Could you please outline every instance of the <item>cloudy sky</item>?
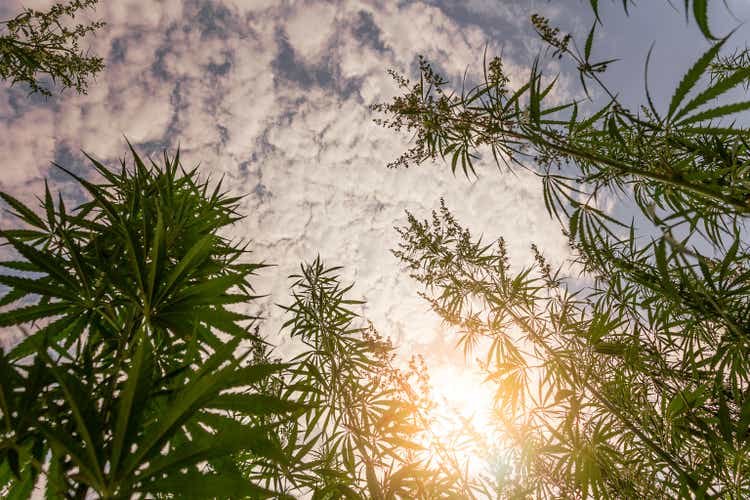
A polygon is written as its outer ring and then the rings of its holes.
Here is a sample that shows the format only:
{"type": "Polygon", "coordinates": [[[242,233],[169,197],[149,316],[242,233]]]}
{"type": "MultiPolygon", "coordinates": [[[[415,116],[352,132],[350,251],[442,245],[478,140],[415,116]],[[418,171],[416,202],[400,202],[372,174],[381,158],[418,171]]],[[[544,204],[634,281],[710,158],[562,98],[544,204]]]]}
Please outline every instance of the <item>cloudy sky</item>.
{"type": "MultiPolygon", "coordinates": [[[[53,160],[85,175],[91,168],[82,160],[81,149],[113,166],[126,152],[125,136],[147,155],[180,146],[185,165],[201,164],[203,174],[225,175],[230,190],[247,195],[241,209],[247,217],[233,229],[237,238],[251,238],[257,259],[275,264],[256,281],[259,292],[270,294],[265,303],[266,333],[276,335],[282,318],[272,304],[287,301],[288,275],[320,253],[328,264],[344,266],[343,278],[356,282],[355,295],[368,300],[362,312],[399,346],[404,357],[422,352],[436,375],[448,378],[445,366],[455,359],[450,332],[444,331],[415,293],[417,289],[389,251],[398,242],[393,226],[405,223],[405,209],[426,217],[443,196],[462,222],[489,237],[505,236],[516,265],[529,261],[528,245],[533,241],[555,261],[563,261],[568,251],[558,228],[546,215],[538,182],[526,175],[501,175],[489,164],[480,169],[478,181],[452,176],[448,169],[430,165],[408,170],[388,170],[385,165],[408,147],[408,139],[373,125],[368,105],[391,98],[396,90],[386,71],[389,67],[414,76],[417,54],[424,54],[453,81],[479,68],[485,44],[490,55],[502,52],[516,82],[523,81],[540,46],[527,19],[536,11],[584,39],[592,20],[587,0],[351,0],[329,1],[261,0],[105,0],[92,17],[108,22],[92,41],[91,50],[104,57],[107,67],[90,86],[88,95],[78,96],[70,92],[48,99],[27,96],[25,89],[0,83],[0,188],[30,202],[42,189],[45,176],[74,199],[78,195],[50,165],[53,160]]],[[[694,26],[662,1],[648,0],[627,19],[617,2],[602,2],[604,23],[594,53],[622,59],[607,77],[626,99],[640,102],[643,86],[643,60],[650,44],[656,42],[651,76],[656,96],[663,99],[705,43],[694,26]]],[[[44,8],[50,1],[2,0],[0,18],[7,19],[24,7],[44,8]]],[[[718,7],[713,24],[719,34],[738,24],[718,7]]],[[[562,74],[559,96],[580,95],[575,79],[562,74]]],[[[740,20],[750,19],[750,8],[740,1],[730,2],[740,20]]],[[[745,44],[747,28],[735,34],[735,45],[745,44]]],[[[284,350],[284,337],[274,337],[284,350]]]]}

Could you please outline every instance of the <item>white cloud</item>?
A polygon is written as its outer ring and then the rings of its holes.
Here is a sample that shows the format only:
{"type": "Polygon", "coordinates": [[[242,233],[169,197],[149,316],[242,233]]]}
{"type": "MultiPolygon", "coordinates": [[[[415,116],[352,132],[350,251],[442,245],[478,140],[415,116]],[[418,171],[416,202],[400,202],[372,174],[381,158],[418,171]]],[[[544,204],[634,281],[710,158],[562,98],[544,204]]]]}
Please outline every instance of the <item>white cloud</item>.
{"type": "Polygon", "coordinates": [[[333,4],[325,2],[299,2],[285,25],[285,30],[294,49],[303,59],[309,62],[318,62],[323,55],[327,44],[335,31],[337,22],[336,15],[336,9],[333,4]]]}
{"type": "MultiPolygon", "coordinates": [[[[137,143],[181,145],[184,164],[191,166],[200,162],[205,173],[226,174],[228,188],[248,196],[242,206],[247,217],[233,229],[235,236],[253,239],[256,257],[279,266],[264,271],[258,282],[258,291],[271,294],[265,305],[275,318],[266,325],[270,333],[280,327],[279,312],[270,305],[287,301],[287,275],[296,271],[299,261],[312,259],[319,253],[329,264],[344,265],[343,277],[357,282],[355,293],[368,299],[365,311],[384,334],[394,336],[406,354],[442,349],[444,332],[416,294],[415,286],[388,251],[397,244],[393,226],[405,223],[404,209],[425,217],[443,195],[462,221],[488,237],[505,236],[516,259],[528,259],[528,244],[533,240],[559,260],[567,251],[564,240],[544,211],[539,183],[526,173],[515,177],[498,174],[490,164],[481,168],[483,178],[475,184],[451,175],[447,168],[429,166],[401,171],[388,170],[383,166],[407,147],[404,138],[372,124],[368,104],[390,98],[396,90],[385,69],[412,70],[416,53],[426,54],[452,77],[461,76],[467,66],[478,68],[490,27],[456,21],[443,9],[422,2],[362,1],[276,2],[251,0],[140,2],[104,2],[97,13],[109,24],[95,39],[95,50],[107,57],[107,67],[84,97],[68,93],[45,106],[26,103],[23,92],[0,87],[0,127],[1,189],[26,196],[39,192],[56,148],[82,149],[111,162],[125,154],[124,134],[137,143]]],[[[520,41],[490,39],[490,54],[520,41]]],[[[509,69],[523,77],[524,67],[508,60],[509,69]]]]}

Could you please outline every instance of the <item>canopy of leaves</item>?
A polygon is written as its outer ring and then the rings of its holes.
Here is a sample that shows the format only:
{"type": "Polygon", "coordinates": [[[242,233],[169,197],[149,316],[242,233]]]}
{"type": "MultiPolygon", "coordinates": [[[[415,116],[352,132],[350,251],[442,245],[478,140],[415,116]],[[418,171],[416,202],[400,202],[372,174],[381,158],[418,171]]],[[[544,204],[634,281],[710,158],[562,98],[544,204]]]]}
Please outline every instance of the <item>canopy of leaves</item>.
{"type": "MultiPolygon", "coordinates": [[[[568,57],[578,72],[584,93],[593,82],[611,101],[590,113],[580,102],[546,105],[556,81],[545,79],[536,58],[526,84],[514,89],[499,57],[485,64],[483,82],[459,94],[421,58],[418,83],[393,74],[404,95],[374,109],[388,114],[381,124],[415,133],[416,145],[392,165],[397,167],[439,158],[470,176],[483,152],[489,152],[500,167],[529,170],[540,179],[547,211],[560,222],[582,275],[575,281],[552,269],[535,247],[536,265],[513,273],[501,239],[491,244],[472,238],[445,207],[424,223],[411,215],[396,254],[425,288],[425,297],[442,318],[461,332],[459,343],[470,357],[478,346],[489,345],[478,359],[497,391],[498,428],[516,449],[516,481],[506,482],[505,494],[538,497],[711,497],[746,498],[750,493],[747,438],[750,424],[750,324],[750,267],[745,225],[750,207],[748,131],[730,119],[750,108],[750,103],[730,101],[730,91],[747,83],[750,70],[737,61],[718,78],[708,78],[727,39],[721,39],[700,56],[680,80],[665,110],[657,109],[646,87],[645,105],[636,112],[625,108],[601,78],[612,59],[592,60],[595,23],[580,49],[542,16],[532,16],[534,27],[556,57],[568,57]],[[617,198],[637,217],[622,219],[599,207],[601,197],[617,198]]],[[[706,2],[695,2],[693,11],[706,37],[711,35],[704,23],[706,2]]]]}

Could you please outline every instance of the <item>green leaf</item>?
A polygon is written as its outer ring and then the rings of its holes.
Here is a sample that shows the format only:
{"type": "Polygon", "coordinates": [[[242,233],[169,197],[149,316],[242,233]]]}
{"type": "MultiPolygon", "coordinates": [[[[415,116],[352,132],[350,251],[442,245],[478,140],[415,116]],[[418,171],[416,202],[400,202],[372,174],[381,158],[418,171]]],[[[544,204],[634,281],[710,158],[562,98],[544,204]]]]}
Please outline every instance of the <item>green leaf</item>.
{"type": "Polygon", "coordinates": [[[69,310],[70,306],[66,303],[54,303],[50,304],[40,304],[19,308],[9,311],[0,314],[0,326],[10,326],[17,325],[33,321],[39,319],[64,313],[69,310]]]}
{"type": "Polygon", "coordinates": [[[726,38],[715,44],[700,57],[688,71],[681,80],[673,95],[669,107],[667,117],[671,118],[679,106],[698,81],[705,73],[710,64],[715,58],[719,51],[726,41],[726,38]]]}
{"type": "Polygon", "coordinates": [[[158,475],[168,474],[213,458],[229,456],[240,451],[249,451],[258,456],[265,456],[269,454],[273,456],[278,456],[280,452],[269,438],[270,429],[259,426],[244,425],[227,421],[220,426],[218,432],[201,435],[186,443],[173,449],[168,455],[162,455],[152,460],[147,468],[137,474],[137,481],[142,481],[158,475]],[[269,453],[271,449],[275,450],[269,453]]]}
{"type": "Polygon", "coordinates": [[[731,418],[725,396],[723,391],[719,390],[719,405],[717,417],[718,417],[719,428],[724,441],[731,446],[733,443],[733,438],[731,418]]]}
{"type": "Polygon", "coordinates": [[[45,495],[45,500],[57,500],[64,497],[67,489],[65,482],[65,479],[59,457],[55,454],[52,454],[46,476],[45,495]]]}
{"type": "MultiPolygon", "coordinates": [[[[213,373],[206,373],[206,363],[202,367],[195,378],[170,398],[170,404],[138,444],[137,450],[129,455],[123,463],[121,469],[123,478],[132,473],[144,462],[154,457],[159,451],[164,443],[173,435],[176,430],[207,402],[214,398],[218,392],[224,388],[226,382],[231,376],[236,360],[233,360],[230,366],[213,373]]],[[[223,351],[214,355],[213,363],[220,364],[224,361],[233,359],[230,352],[223,351]]]]}
{"type": "Polygon", "coordinates": [[[34,264],[38,267],[38,272],[44,272],[50,275],[50,277],[59,279],[64,285],[74,290],[78,288],[75,280],[65,269],[65,262],[58,258],[48,253],[40,251],[7,234],[7,231],[0,231],[0,235],[4,236],[17,251],[30,262],[34,264]]]}
{"type": "Polygon", "coordinates": [[[62,170],[73,178],[91,194],[98,203],[98,205],[109,217],[112,222],[118,221],[120,218],[115,206],[106,198],[104,190],[100,187],[91,183],[62,166],[53,162],[54,166],[62,170]]]}
{"type": "MultiPolygon", "coordinates": [[[[236,274],[232,274],[215,278],[209,280],[205,280],[200,283],[185,288],[173,296],[169,303],[180,306],[182,302],[192,298],[191,304],[203,304],[207,305],[214,304],[216,299],[227,292],[231,287],[243,283],[243,276],[236,274]]],[[[244,294],[243,297],[250,298],[244,294]]]]}
{"type": "Polygon", "coordinates": [[[538,71],[538,59],[535,59],[532,65],[529,81],[529,114],[531,122],[539,127],[541,115],[540,116],[541,103],[540,90],[541,76],[538,71]]]}
{"type": "Polygon", "coordinates": [[[135,338],[136,352],[130,363],[130,368],[123,388],[118,398],[115,412],[116,416],[114,431],[112,437],[112,449],[110,461],[111,472],[116,475],[119,470],[119,465],[124,451],[129,450],[130,444],[134,442],[137,432],[137,426],[149,392],[152,378],[152,356],[150,342],[143,329],[140,329],[135,338]]]}
{"type": "Polygon", "coordinates": [[[88,315],[76,314],[75,311],[70,311],[71,313],[53,321],[22,340],[9,353],[9,359],[18,360],[30,355],[34,354],[45,345],[54,345],[58,341],[60,337],[67,337],[67,344],[71,344],[75,340],[80,337],[86,324],[88,323],[88,315]]]}
{"type": "Polygon", "coordinates": [[[176,498],[202,500],[209,498],[265,498],[278,497],[278,493],[258,486],[241,476],[190,471],[184,474],[178,474],[143,484],[138,489],[144,492],[173,494],[176,498]]]}
{"type": "Polygon", "coordinates": [[[679,125],[684,125],[718,118],[724,116],[744,111],[750,108],[750,101],[745,101],[716,107],[688,117],[679,122],[679,125]]]}
{"type": "Polygon", "coordinates": [[[183,258],[174,268],[167,277],[163,286],[157,297],[157,303],[169,294],[180,279],[189,274],[209,256],[216,239],[214,235],[209,234],[204,236],[193,245],[187,252],[183,258]]]}
{"type": "MultiPolygon", "coordinates": [[[[596,26],[597,22],[594,22],[588,35],[585,43],[584,52],[584,59],[588,62],[590,58],[593,40],[596,26]]],[[[598,15],[597,18],[598,20],[598,15]]]]}
{"type": "Polygon", "coordinates": [[[228,382],[228,386],[232,387],[253,385],[258,383],[276,373],[283,371],[292,366],[291,364],[271,363],[258,363],[236,369],[228,382]]]}
{"type": "Polygon", "coordinates": [[[708,3],[707,0],[693,0],[693,13],[697,23],[701,31],[705,37],[712,40],[717,38],[711,33],[708,22],[707,7],[708,3]]]}
{"type": "MultiPolygon", "coordinates": [[[[40,350],[39,355],[46,364],[51,373],[57,381],[62,391],[67,408],[71,413],[75,428],[85,446],[83,453],[86,458],[80,455],[79,467],[88,469],[99,486],[104,484],[103,473],[99,455],[102,449],[99,433],[102,429],[94,403],[83,389],[81,382],[59,369],[45,351],[40,350]]],[[[48,428],[47,433],[56,438],[58,442],[69,448],[72,440],[68,438],[60,438],[65,432],[59,432],[55,429],[48,428]]],[[[79,449],[77,445],[73,450],[79,449]]]]}
{"type": "Polygon", "coordinates": [[[668,260],[666,254],[666,242],[663,237],[655,247],[654,252],[655,257],[660,280],[665,290],[671,293],[676,293],[676,290],[672,282],[668,265],[668,260]]]}
{"type": "Polygon", "coordinates": [[[300,410],[305,407],[303,405],[276,397],[270,395],[258,394],[229,393],[231,394],[223,394],[206,403],[205,407],[215,409],[241,413],[246,415],[257,416],[264,416],[281,414],[300,410]]]}
{"type": "Polygon", "coordinates": [[[601,24],[601,20],[599,16],[599,9],[598,0],[589,0],[591,8],[595,15],[596,19],[601,24]]]}
{"type": "Polygon", "coordinates": [[[680,111],[675,114],[674,119],[677,120],[691,111],[703,105],[712,99],[716,98],[735,87],[744,83],[750,76],[750,68],[741,68],[728,77],[720,80],[714,85],[699,94],[685,105],[680,111]]]}
{"type": "Polygon", "coordinates": [[[46,231],[48,229],[43,220],[30,209],[18,200],[7,193],[0,192],[0,197],[18,213],[14,214],[25,222],[35,227],[42,229],[46,231]]]}
{"type": "Polygon", "coordinates": [[[5,306],[11,303],[26,297],[28,293],[21,290],[16,289],[12,289],[6,293],[0,300],[0,306],[5,306]]]}
{"type": "Polygon", "coordinates": [[[159,208],[157,216],[157,224],[152,239],[151,249],[149,255],[147,290],[150,305],[155,306],[154,301],[156,289],[157,277],[163,267],[162,256],[164,252],[165,240],[165,232],[163,212],[159,208]]]}
{"type": "Polygon", "coordinates": [[[0,275],[0,283],[23,291],[29,294],[37,294],[45,297],[66,299],[70,301],[76,301],[79,296],[67,289],[59,287],[49,283],[50,279],[46,278],[36,280],[14,276],[0,275]]]}
{"type": "Polygon", "coordinates": [[[47,217],[47,223],[50,230],[54,230],[55,226],[55,215],[54,204],[52,196],[46,179],[45,180],[45,199],[43,205],[45,209],[47,217]]]}
{"type": "Polygon", "coordinates": [[[20,271],[29,272],[39,272],[38,267],[28,262],[24,261],[6,261],[4,262],[0,262],[0,266],[20,271]]]}
{"type": "Polygon", "coordinates": [[[21,479],[14,482],[3,498],[6,500],[27,500],[31,498],[38,475],[36,471],[30,467],[28,467],[21,473],[21,479]]]}

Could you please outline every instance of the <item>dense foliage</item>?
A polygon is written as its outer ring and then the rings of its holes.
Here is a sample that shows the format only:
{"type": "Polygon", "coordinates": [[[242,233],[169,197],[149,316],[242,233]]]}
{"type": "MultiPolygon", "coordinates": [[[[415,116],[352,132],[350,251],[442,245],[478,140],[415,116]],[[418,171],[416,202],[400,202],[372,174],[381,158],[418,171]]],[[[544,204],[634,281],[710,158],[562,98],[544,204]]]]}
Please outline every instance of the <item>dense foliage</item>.
{"type": "Polygon", "coordinates": [[[272,437],[278,424],[268,424],[259,419],[269,413],[283,417],[299,406],[276,395],[236,390],[266,378],[285,367],[277,363],[247,365],[247,354],[235,354],[238,344],[255,336],[241,323],[252,318],[226,308],[253,299],[249,278],[261,265],[240,262],[246,250],[216,233],[237,219],[235,201],[197,181],[196,172],[182,173],[177,157],[147,167],[133,151],[134,166],[114,173],[92,160],[104,183],[93,184],[72,174],[93,199],[71,212],[46,190],[41,217],[8,194],[1,195],[27,227],[1,232],[19,259],[1,262],[8,271],[0,279],[8,289],[1,303],[15,306],[0,315],[2,327],[33,325],[26,338],[0,357],[0,400],[2,437],[0,479],[13,485],[4,493],[11,498],[26,498],[40,473],[45,473],[48,497],[84,498],[89,490],[102,498],[127,497],[137,493],[172,493],[178,496],[222,496],[265,491],[243,479],[237,468],[223,457],[234,452],[247,451],[267,463],[285,464],[283,452],[272,437]]]}
{"type": "Polygon", "coordinates": [[[71,25],[75,17],[85,10],[94,8],[99,0],[70,0],[64,4],[56,3],[49,10],[43,11],[27,8],[12,19],[0,22],[0,79],[9,80],[11,84],[22,83],[28,86],[31,93],[37,92],[47,96],[52,95],[45,80],[51,79],[53,84],[60,86],[62,90],[73,87],[78,93],[86,93],[89,79],[95,76],[104,66],[102,57],[88,55],[80,46],[82,40],[105,25],[102,21],[71,25]]]}
{"type": "MultiPolygon", "coordinates": [[[[380,123],[415,133],[417,145],[393,164],[398,167],[441,158],[470,177],[485,153],[506,170],[524,169],[539,178],[548,214],[559,221],[571,247],[571,260],[554,269],[540,250],[532,246],[533,266],[514,268],[502,238],[489,242],[471,236],[444,204],[426,221],[409,214],[396,255],[424,287],[424,297],[445,322],[456,327],[466,358],[475,360],[495,390],[494,435],[484,435],[465,422],[450,435],[442,435],[424,363],[415,358],[407,369],[396,367],[394,346],[354,310],[359,304],[332,268],[316,258],[293,277],[284,331],[299,353],[282,358],[261,334],[262,320],[248,311],[256,298],[251,277],[266,265],[249,261],[248,245],[225,236],[238,218],[239,201],[181,166],[178,155],[146,164],[131,147],[132,161],[114,172],[92,158],[92,174],[82,178],[63,168],[89,197],[72,211],[46,187],[39,213],[8,194],[0,194],[21,225],[1,232],[4,243],[0,328],[22,331],[24,339],[0,353],[0,496],[27,499],[43,482],[47,498],[373,498],[747,498],[750,494],[750,271],[745,222],[750,209],[750,153],[747,130],[733,120],[750,105],[730,97],[750,81],[746,50],[722,55],[727,38],[716,41],[683,76],[664,110],[647,93],[642,108],[629,110],[603,81],[612,59],[593,60],[595,32],[601,22],[598,2],[589,0],[596,19],[581,48],[542,16],[532,16],[532,24],[554,57],[571,60],[586,96],[597,92],[608,101],[598,108],[582,101],[548,104],[556,87],[534,59],[527,82],[514,89],[499,57],[486,62],[480,85],[458,93],[422,58],[418,83],[393,73],[404,95],[375,108],[389,115],[380,123]],[[499,461],[495,451],[504,449],[511,463],[487,474],[468,457],[499,461]],[[619,200],[618,211],[602,209],[608,199],[619,200]]],[[[4,25],[10,34],[0,36],[0,76],[46,94],[40,74],[81,93],[102,62],[79,51],[77,42],[101,24],[65,28],[60,20],[96,3],[88,0],[56,5],[47,13],[29,10],[4,25]]],[[[717,40],[708,24],[706,0],[684,2],[706,40],[717,40]]]]}
{"type": "Polygon", "coordinates": [[[1,231],[12,257],[3,261],[0,327],[20,329],[26,336],[0,356],[0,493],[6,498],[27,498],[44,475],[47,498],[84,498],[92,493],[101,498],[159,497],[190,498],[254,498],[311,495],[315,498],[445,498],[470,496],[483,487],[468,476],[458,448],[431,433],[433,416],[424,364],[415,360],[406,371],[394,367],[394,347],[350,308],[362,302],[350,299],[334,268],[326,268],[320,259],[302,266],[292,285],[293,302],[284,308],[289,318],[284,327],[293,341],[299,341],[298,356],[281,362],[260,334],[260,319],[244,312],[255,297],[250,278],[265,265],[247,262],[248,248],[221,235],[238,219],[237,199],[199,179],[197,170],[183,171],[178,156],[148,165],[132,150],[132,163],[115,172],[91,158],[99,183],[82,179],[64,168],[91,198],[72,211],[46,188],[40,215],[9,194],[0,193],[23,227],[1,231]]]}
{"type": "MultiPolygon", "coordinates": [[[[750,207],[748,131],[729,116],[750,109],[750,103],[731,100],[729,93],[749,80],[750,69],[741,65],[721,67],[720,51],[728,40],[722,38],[700,57],[679,82],[665,110],[658,109],[647,92],[645,105],[636,111],[626,108],[602,80],[610,60],[592,60],[595,23],[580,50],[544,17],[534,15],[531,22],[555,58],[570,58],[588,96],[592,82],[609,102],[596,110],[577,102],[547,105],[556,81],[544,79],[539,58],[531,65],[530,78],[519,88],[512,88],[499,57],[485,64],[483,82],[468,90],[454,93],[423,58],[417,84],[393,74],[405,94],[375,108],[389,115],[380,123],[415,133],[416,145],[393,164],[398,167],[441,158],[470,176],[483,152],[490,153],[500,168],[528,170],[539,178],[549,214],[560,221],[572,249],[572,268],[581,270],[577,277],[553,269],[535,247],[535,266],[513,272],[502,240],[482,243],[456,221],[445,206],[428,222],[409,216],[409,224],[400,230],[404,242],[395,253],[425,287],[425,296],[436,312],[461,333],[460,342],[474,357],[481,348],[480,363],[497,390],[498,432],[516,450],[517,470],[505,482],[506,494],[539,497],[709,497],[746,498],[750,493],[750,344],[750,270],[745,224],[750,207]],[[620,202],[616,212],[601,208],[607,198],[620,202]]],[[[694,2],[697,17],[707,2],[694,2]]]]}

